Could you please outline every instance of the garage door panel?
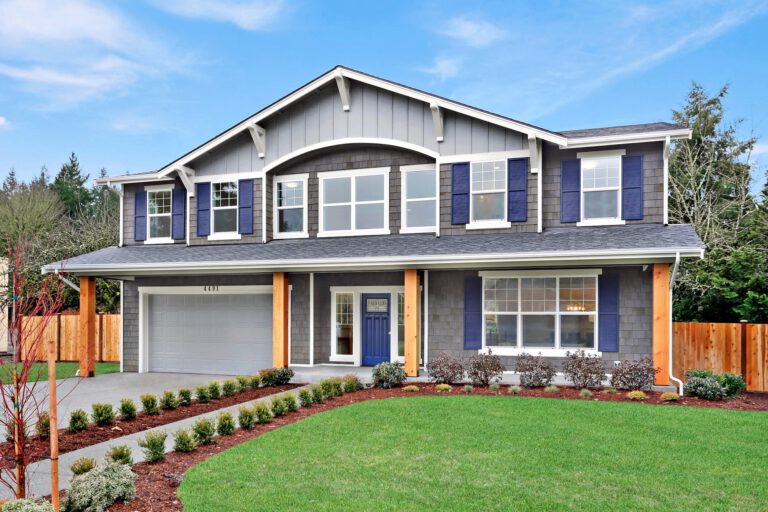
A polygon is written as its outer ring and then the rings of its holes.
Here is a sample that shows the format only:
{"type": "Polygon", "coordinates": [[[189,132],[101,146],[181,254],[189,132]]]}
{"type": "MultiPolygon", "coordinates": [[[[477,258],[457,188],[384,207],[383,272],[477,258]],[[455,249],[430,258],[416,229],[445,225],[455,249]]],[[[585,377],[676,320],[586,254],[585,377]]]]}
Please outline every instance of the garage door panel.
{"type": "Polygon", "coordinates": [[[272,297],[268,294],[224,294],[196,295],[161,294],[148,296],[148,349],[149,371],[168,372],[230,374],[250,374],[272,365],[272,297]]]}

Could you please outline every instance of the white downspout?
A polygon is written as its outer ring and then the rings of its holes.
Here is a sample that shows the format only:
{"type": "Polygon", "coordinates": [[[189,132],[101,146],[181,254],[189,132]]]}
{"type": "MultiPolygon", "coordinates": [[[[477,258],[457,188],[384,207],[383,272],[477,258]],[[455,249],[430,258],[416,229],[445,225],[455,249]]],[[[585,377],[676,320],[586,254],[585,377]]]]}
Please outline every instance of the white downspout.
{"type": "MultiPolygon", "coordinates": [[[[120,190],[114,189],[119,195],[119,209],[120,207],[119,216],[119,240],[118,247],[124,247],[124,186],[120,184],[120,190]]],[[[108,181],[106,186],[111,187],[109,181],[108,181]]]]}
{"type": "Polygon", "coordinates": [[[672,273],[670,277],[669,292],[669,374],[671,380],[677,383],[679,390],[679,395],[683,397],[684,391],[684,383],[673,375],[673,307],[672,300],[673,302],[673,286],[678,272],[680,260],[680,253],[677,252],[672,273]]]}

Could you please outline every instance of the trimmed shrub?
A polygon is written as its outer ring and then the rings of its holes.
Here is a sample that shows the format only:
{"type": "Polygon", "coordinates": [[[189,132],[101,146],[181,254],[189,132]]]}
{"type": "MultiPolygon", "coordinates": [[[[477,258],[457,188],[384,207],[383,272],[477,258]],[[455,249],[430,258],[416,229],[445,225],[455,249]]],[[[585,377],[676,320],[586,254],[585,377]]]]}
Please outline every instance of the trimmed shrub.
{"type": "Polygon", "coordinates": [[[373,386],[381,388],[391,388],[402,384],[407,378],[407,376],[401,363],[382,362],[375,366],[372,372],[373,386]]]}
{"type": "Polygon", "coordinates": [[[142,451],[147,462],[152,463],[164,460],[165,456],[165,444],[167,437],[167,433],[163,431],[148,431],[143,437],[138,440],[138,444],[142,449],[142,451]]]}
{"type": "Polygon", "coordinates": [[[195,388],[196,400],[200,403],[209,403],[211,398],[210,393],[208,386],[199,386],[195,388]]]}
{"type": "Polygon", "coordinates": [[[161,409],[166,410],[173,410],[178,407],[178,403],[175,394],[171,391],[164,391],[159,400],[159,405],[161,409]]]}
{"type": "Polygon", "coordinates": [[[120,401],[119,412],[121,420],[128,421],[135,419],[137,415],[137,408],[135,402],[131,399],[123,399],[120,401]]]}
{"type": "Polygon", "coordinates": [[[295,375],[294,371],[290,368],[286,367],[279,368],[273,369],[275,374],[275,380],[274,385],[285,385],[290,383],[290,381],[295,375]]]}
{"type": "Polygon", "coordinates": [[[427,370],[430,380],[439,384],[443,383],[448,384],[453,384],[459,382],[464,379],[465,368],[463,362],[458,358],[452,356],[444,352],[440,352],[427,363],[427,370]]]}
{"type": "Polygon", "coordinates": [[[187,453],[192,452],[196,447],[194,441],[192,437],[187,429],[180,429],[175,432],[174,437],[174,451],[178,452],[187,453]]]}
{"type": "Polygon", "coordinates": [[[563,372],[566,378],[572,382],[576,388],[596,388],[601,386],[606,376],[602,357],[597,355],[589,355],[583,350],[579,350],[574,352],[566,352],[566,359],[563,366],[563,372]]]}
{"type": "Polygon", "coordinates": [[[555,385],[549,385],[544,388],[544,392],[549,393],[554,393],[558,391],[560,389],[555,385]]]}
{"type": "Polygon", "coordinates": [[[610,382],[611,386],[618,389],[627,390],[649,390],[652,386],[655,374],[659,372],[660,368],[654,368],[651,359],[646,356],[637,361],[624,360],[614,367],[610,382]]]}
{"type": "Polygon", "coordinates": [[[36,499],[20,499],[7,502],[2,505],[1,512],[54,512],[54,508],[50,502],[42,498],[38,498],[36,499]]]}
{"type": "Polygon", "coordinates": [[[287,408],[283,398],[278,396],[279,397],[275,397],[271,400],[270,407],[271,412],[274,417],[281,417],[287,413],[287,408]]]}
{"type": "Polygon", "coordinates": [[[240,406],[238,414],[238,423],[240,427],[245,430],[250,430],[256,425],[256,420],[255,411],[251,408],[244,406],[240,406]]]}
{"type": "Polygon", "coordinates": [[[265,403],[259,402],[254,405],[254,412],[256,416],[256,420],[258,424],[264,424],[268,423],[272,421],[272,415],[269,409],[265,403]]]}
{"type": "Polygon", "coordinates": [[[113,424],[115,420],[115,415],[111,404],[101,403],[94,403],[92,406],[92,411],[91,418],[94,423],[99,426],[104,426],[113,424]]]}
{"type": "Polygon", "coordinates": [[[229,397],[234,395],[238,392],[239,386],[236,380],[228,379],[223,382],[222,387],[222,395],[225,397],[229,397]]]}
{"type": "Polygon", "coordinates": [[[105,457],[108,462],[114,462],[122,464],[131,465],[133,462],[132,455],[132,451],[130,447],[126,445],[117,445],[119,446],[114,446],[109,449],[105,457]]]}
{"type": "Polygon", "coordinates": [[[498,383],[494,383],[490,385],[489,386],[489,390],[496,391],[497,391],[501,389],[501,385],[498,383]]]}
{"type": "Polygon", "coordinates": [[[579,394],[581,398],[585,399],[589,399],[593,397],[593,393],[590,389],[586,388],[584,388],[580,390],[579,394]]]}
{"type": "Polygon", "coordinates": [[[487,386],[494,382],[499,382],[503,375],[505,368],[499,356],[495,355],[489,349],[488,353],[477,354],[471,357],[467,369],[468,376],[473,383],[483,386],[487,386]]]}
{"type": "Polygon", "coordinates": [[[313,399],[312,394],[310,389],[304,389],[300,390],[299,395],[299,402],[302,407],[310,407],[313,403],[313,399]]]}
{"type": "Polygon", "coordinates": [[[135,496],[135,484],[136,476],[127,464],[109,463],[102,467],[96,468],[83,475],[73,479],[68,495],[62,504],[62,510],[69,512],[99,512],[105,510],[116,502],[127,502],[133,500],[135,496]]]}
{"type": "Polygon", "coordinates": [[[238,385],[238,392],[242,393],[243,392],[249,389],[251,385],[251,378],[246,376],[237,376],[236,381],[238,385]]]}
{"type": "Polygon", "coordinates": [[[260,388],[262,384],[262,381],[260,375],[255,375],[250,377],[249,384],[250,388],[255,390],[260,388]]]}
{"type": "Polygon", "coordinates": [[[232,414],[230,412],[224,411],[219,414],[217,421],[217,425],[216,429],[218,434],[222,436],[234,434],[236,427],[235,421],[232,414]]]}
{"type": "Polygon", "coordinates": [[[648,397],[647,396],[643,391],[639,390],[633,390],[635,391],[631,391],[625,396],[631,400],[641,401],[646,399],[648,397]]]}
{"type": "Polygon", "coordinates": [[[50,435],[51,420],[48,412],[44,411],[38,413],[37,422],[35,426],[35,430],[38,438],[45,440],[49,439],[50,435]]]}
{"type": "Polygon", "coordinates": [[[614,387],[610,387],[606,389],[605,388],[605,393],[609,394],[614,395],[618,393],[618,390],[614,387]]]}
{"type": "Polygon", "coordinates": [[[264,369],[259,371],[259,375],[261,384],[261,386],[265,387],[274,386],[276,383],[277,376],[275,370],[276,369],[264,369]]]}
{"type": "Polygon", "coordinates": [[[419,391],[419,387],[415,385],[407,385],[409,386],[405,386],[401,389],[406,392],[417,392],[419,391]]]}
{"type": "Polygon", "coordinates": [[[513,385],[508,388],[508,393],[514,395],[519,395],[522,391],[522,387],[517,385],[513,385]]]}
{"type": "Polygon", "coordinates": [[[663,402],[674,402],[679,401],[680,397],[678,393],[674,392],[665,392],[660,395],[660,400],[663,402]]]}
{"type": "Polygon", "coordinates": [[[556,373],[554,367],[545,359],[541,356],[536,356],[524,353],[517,356],[516,366],[516,370],[519,375],[521,385],[529,388],[549,386],[556,373]]]}
{"type": "Polygon", "coordinates": [[[345,393],[349,393],[357,391],[363,388],[363,384],[357,375],[350,374],[343,377],[343,390],[345,393]]]}
{"type": "Polygon", "coordinates": [[[197,445],[208,445],[213,444],[216,431],[216,426],[213,420],[209,418],[200,418],[192,425],[192,435],[194,440],[197,445]]]}
{"type": "Polygon", "coordinates": [[[211,400],[219,400],[221,397],[221,385],[218,381],[214,381],[209,383],[208,387],[209,395],[211,400]]]}
{"type": "Polygon", "coordinates": [[[462,391],[466,394],[470,394],[474,392],[474,386],[469,384],[463,386],[462,391]]]}
{"type": "Polygon", "coordinates": [[[82,409],[78,409],[71,412],[69,422],[69,430],[74,433],[86,430],[88,427],[88,416],[86,412],[82,409]]]}
{"type": "Polygon", "coordinates": [[[192,391],[187,388],[183,388],[178,391],[177,405],[185,407],[191,406],[192,402],[192,391]]]}
{"type": "Polygon", "coordinates": [[[332,398],[343,394],[343,386],[341,377],[332,377],[324,379],[320,383],[320,385],[326,398],[332,398]]]}
{"type": "Polygon", "coordinates": [[[140,398],[142,404],[143,412],[148,415],[155,415],[159,414],[158,401],[156,395],[150,394],[144,394],[140,396],[140,398]]]}
{"type": "Polygon", "coordinates": [[[685,390],[688,394],[707,400],[721,400],[727,398],[726,390],[714,376],[708,376],[706,377],[689,377],[686,382],[685,386],[685,390]]]}
{"type": "Polygon", "coordinates": [[[325,396],[322,387],[316,384],[311,386],[311,390],[313,402],[319,404],[323,404],[325,396]]]}
{"type": "Polygon", "coordinates": [[[82,475],[90,471],[96,467],[96,463],[95,459],[91,458],[84,457],[76,460],[71,464],[70,469],[72,473],[76,476],[82,475]]]}
{"type": "Polygon", "coordinates": [[[287,392],[282,395],[283,401],[287,412],[297,412],[299,408],[296,397],[293,393],[287,392]]]}
{"type": "Polygon", "coordinates": [[[436,384],[435,389],[439,392],[443,393],[444,392],[451,392],[453,388],[452,387],[451,385],[443,383],[444,384],[436,384]]]}
{"type": "MultiPolygon", "coordinates": [[[[715,379],[723,389],[726,397],[733,397],[746,388],[746,384],[740,375],[729,373],[718,374],[708,370],[702,370],[690,369],[685,372],[685,377],[689,380],[693,378],[707,379],[708,378],[715,379]]],[[[713,391],[706,393],[712,397],[718,394],[713,391]]],[[[701,386],[699,381],[695,381],[693,386],[701,386]]],[[[698,397],[694,392],[690,391],[688,393],[698,397]]],[[[686,383],[686,391],[688,388],[688,383],[686,383]]]]}

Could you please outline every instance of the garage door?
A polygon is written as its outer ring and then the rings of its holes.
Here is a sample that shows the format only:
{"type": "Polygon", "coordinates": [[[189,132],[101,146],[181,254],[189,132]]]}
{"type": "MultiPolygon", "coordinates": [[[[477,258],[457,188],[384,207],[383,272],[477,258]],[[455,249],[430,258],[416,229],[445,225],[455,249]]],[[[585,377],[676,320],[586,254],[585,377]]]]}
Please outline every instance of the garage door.
{"type": "Polygon", "coordinates": [[[206,294],[198,295],[154,294],[148,296],[147,310],[148,358],[148,370],[154,372],[206,373],[214,374],[247,375],[272,366],[272,294],[206,294]]]}

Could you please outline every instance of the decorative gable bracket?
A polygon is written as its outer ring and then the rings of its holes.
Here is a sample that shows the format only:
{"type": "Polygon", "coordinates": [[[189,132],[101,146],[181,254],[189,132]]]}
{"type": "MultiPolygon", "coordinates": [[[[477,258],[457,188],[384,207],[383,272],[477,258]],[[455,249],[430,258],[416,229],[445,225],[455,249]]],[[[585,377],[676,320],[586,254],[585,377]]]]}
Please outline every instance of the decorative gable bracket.
{"type": "Polygon", "coordinates": [[[437,142],[443,142],[444,138],[443,127],[443,112],[439,105],[435,102],[430,103],[430,109],[432,113],[435,134],[437,142]]]}
{"type": "Polygon", "coordinates": [[[541,140],[532,135],[528,136],[529,151],[530,171],[533,175],[539,173],[542,165],[542,145],[541,140]]]}
{"type": "Polygon", "coordinates": [[[341,100],[342,105],[342,109],[347,113],[350,109],[350,83],[348,78],[344,77],[340,70],[337,71],[334,77],[338,88],[341,100]]]}
{"type": "Polygon", "coordinates": [[[259,158],[265,158],[266,142],[266,133],[265,129],[258,124],[254,123],[247,128],[251,136],[256,147],[259,158]]]}
{"type": "Polygon", "coordinates": [[[181,165],[176,168],[177,173],[187,191],[188,197],[193,197],[195,193],[195,188],[193,184],[192,179],[195,175],[195,170],[187,166],[181,165]]]}

